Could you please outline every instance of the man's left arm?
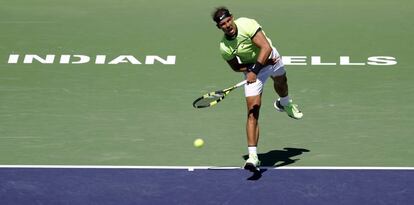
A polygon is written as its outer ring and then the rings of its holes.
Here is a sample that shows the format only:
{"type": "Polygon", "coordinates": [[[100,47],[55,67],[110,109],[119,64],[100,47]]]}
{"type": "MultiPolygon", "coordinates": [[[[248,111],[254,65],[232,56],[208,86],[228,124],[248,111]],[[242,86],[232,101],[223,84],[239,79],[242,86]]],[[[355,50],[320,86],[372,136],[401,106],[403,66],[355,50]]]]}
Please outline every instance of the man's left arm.
{"type": "Polygon", "coordinates": [[[252,37],[252,42],[260,49],[256,62],[249,70],[250,71],[247,75],[247,82],[249,83],[253,83],[257,80],[257,75],[263,67],[267,64],[268,60],[268,58],[271,54],[272,50],[271,46],[267,40],[267,39],[261,30],[260,30],[252,37]]]}
{"type": "Polygon", "coordinates": [[[272,51],[271,45],[270,44],[265,36],[262,31],[258,31],[254,36],[252,39],[252,41],[260,50],[260,51],[257,58],[257,62],[263,64],[261,65],[265,65],[267,62],[268,58],[270,55],[272,51]]]}

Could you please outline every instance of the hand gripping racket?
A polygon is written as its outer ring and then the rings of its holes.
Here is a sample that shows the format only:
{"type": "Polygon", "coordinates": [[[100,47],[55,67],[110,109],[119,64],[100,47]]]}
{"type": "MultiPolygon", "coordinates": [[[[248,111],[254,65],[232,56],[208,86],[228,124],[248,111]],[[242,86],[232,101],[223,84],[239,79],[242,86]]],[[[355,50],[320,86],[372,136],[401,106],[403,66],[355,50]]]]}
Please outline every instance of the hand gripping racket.
{"type": "Polygon", "coordinates": [[[231,91],[247,83],[247,81],[245,80],[243,81],[242,81],[233,86],[226,89],[220,90],[213,92],[208,93],[200,97],[193,102],[193,107],[196,108],[201,108],[210,107],[217,104],[219,102],[224,99],[224,97],[228,95],[231,91]]]}

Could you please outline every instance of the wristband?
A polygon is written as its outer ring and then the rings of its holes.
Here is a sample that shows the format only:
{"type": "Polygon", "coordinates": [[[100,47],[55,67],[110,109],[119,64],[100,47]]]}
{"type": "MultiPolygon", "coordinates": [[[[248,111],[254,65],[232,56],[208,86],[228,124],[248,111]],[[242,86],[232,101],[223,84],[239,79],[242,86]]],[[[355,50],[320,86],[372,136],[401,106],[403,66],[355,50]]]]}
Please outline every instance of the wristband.
{"type": "Polygon", "coordinates": [[[264,65],[258,62],[257,62],[247,71],[255,73],[257,75],[264,66],[264,65]]]}

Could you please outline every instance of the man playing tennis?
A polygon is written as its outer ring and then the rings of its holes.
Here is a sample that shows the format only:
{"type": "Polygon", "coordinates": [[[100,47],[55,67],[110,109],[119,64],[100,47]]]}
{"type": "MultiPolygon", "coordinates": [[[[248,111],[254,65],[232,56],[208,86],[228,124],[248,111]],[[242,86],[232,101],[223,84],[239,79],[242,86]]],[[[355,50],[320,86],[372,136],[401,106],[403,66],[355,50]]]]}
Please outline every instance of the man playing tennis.
{"type": "Polygon", "coordinates": [[[274,101],[274,106],[277,111],[286,112],[288,116],[300,120],[303,116],[302,112],[292,102],[288,94],[288,87],[285,69],[283,63],[279,58],[279,54],[272,44],[271,40],[267,37],[259,24],[254,19],[244,18],[239,18],[235,20],[229,10],[223,6],[214,11],[212,17],[216,24],[216,26],[224,32],[224,36],[220,42],[220,50],[222,56],[233,70],[237,72],[243,72],[248,83],[244,86],[248,113],[246,128],[249,157],[245,163],[244,168],[254,172],[259,171],[260,162],[257,155],[257,147],[259,136],[259,128],[258,123],[262,92],[265,82],[269,77],[273,79],[275,92],[281,97],[274,101]]]}

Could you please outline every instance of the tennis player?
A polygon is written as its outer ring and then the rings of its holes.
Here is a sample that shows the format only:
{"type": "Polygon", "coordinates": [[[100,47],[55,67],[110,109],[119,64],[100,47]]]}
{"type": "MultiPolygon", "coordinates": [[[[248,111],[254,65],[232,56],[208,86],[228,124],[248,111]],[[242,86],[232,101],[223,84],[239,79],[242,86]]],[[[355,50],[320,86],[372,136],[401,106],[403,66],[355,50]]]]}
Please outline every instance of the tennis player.
{"type": "Polygon", "coordinates": [[[243,73],[248,83],[244,86],[247,106],[247,121],[246,126],[248,149],[249,157],[245,163],[244,168],[254,172],[259,171],[260,162],[257,155],[257,148],[259,137],[259,127],[258,123],[261,100],[264,84],[269,77],[273,80],[274,88],[279,97],[274,103],[274,106],[277,111],[286,112],[288,116],[300,120],[303,116],[302,112],[298,109],[297,105],[293,104],[288,94],[288,87],[286,73],[283,63],[278,52],[259,24],[253,19],[243,17],[235,19],[226,7],[219,7],[213,12],[212,17],[217,27],[223,31],[224,35],[220,42],[220,50],[221,54],[224,59],[234,71],[243,73]]]}

